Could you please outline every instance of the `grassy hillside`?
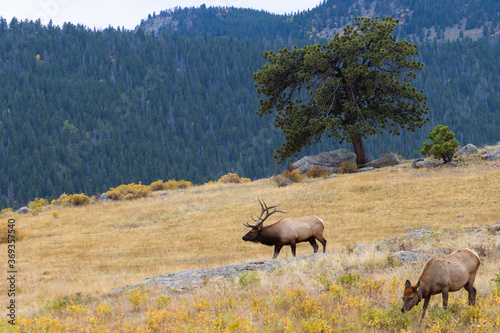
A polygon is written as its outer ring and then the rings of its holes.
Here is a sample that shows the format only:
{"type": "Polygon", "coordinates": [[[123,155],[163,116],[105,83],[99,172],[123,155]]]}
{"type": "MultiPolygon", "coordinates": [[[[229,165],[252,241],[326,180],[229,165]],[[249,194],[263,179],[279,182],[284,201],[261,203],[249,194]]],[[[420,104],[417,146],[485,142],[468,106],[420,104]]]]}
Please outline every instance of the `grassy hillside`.
{"type": "MultiPolygon", "coordinates": [[[[500,221],[500,169],[476,158],[457,165],[430,169],[412,169],[409,163],[364,173],[340,175],[336,178],[307,180],[281,189],[268,179],[239,184],[208,184],[189,189],[156,193],[145,199],[89,205],[75,208],[52,206],[35,215],[2,215],[2,221],[14,217],[17,229],[26,233],[28,237],[16,244],[18,279],[16,298],[18,322],[24,330],[81,331],[78,327],[101,332],[226,331],[388,331],[404,329],[417,331],[456,327],[463,331],[481,330],[477,324],[500,330],[500,293],[494,289],[499,286],[499,238],[492,235],[467,231],[471,227],[484,227],[500,221]],[[315,214],[325,220],[325,237],[328,241],[327,251],[342,250],[322,261],[300,262],[271,273],[250,273],[240,279],[212,282],[190,293],[169,295],[157,290],[144,289],[109,295],[110,288],[137,283],[149,276],[184,270],[218,266],[272,258],[273,249],[259,244],[244,243],[240,238],[248,231],[242,224],[260,212],[257,196],[287,212],[286,216],[315,214]],[[422,327],[418,325],[421,307],[404,316],[399,314],[401,292],[405,279],[415,280],[423,264],[401,264],[391,259],[390,253],[401,249],[418,250],[434,255],[447,253],[461,247],[472,247],[481,254],[483,262],[477,277],[478,307],[468,310],[465,292],[452,294],[448,312],[432,304],[427,321],[422,327]],[[401,239],[370,251],[361,252],[353,246],[400,236],[420,227],[429,229],[434,235],[424,240],[401,239]]],[[[8,304],[7,283],[0,285],[0,304],[8,304]]],[[[313,251],[307,242],[297,246],[297,255],[309,254],[313,251]]],[[[281,251],[280,258],[292,256],[288,246],[281,251]]],[[[441,302],[441,296],[434,296],[430,303],[441,302]]],[[[0,244],[0,252],[7,253],[6,244],[0,244]]],[[[11,328],[3,318],[0,328],[11,328]]],[[[5,259],[0,266],[5,273],[7,269],[5,259]]],[[[273,216],[269,222],[275,222],[279,216],[273,216]]]]}

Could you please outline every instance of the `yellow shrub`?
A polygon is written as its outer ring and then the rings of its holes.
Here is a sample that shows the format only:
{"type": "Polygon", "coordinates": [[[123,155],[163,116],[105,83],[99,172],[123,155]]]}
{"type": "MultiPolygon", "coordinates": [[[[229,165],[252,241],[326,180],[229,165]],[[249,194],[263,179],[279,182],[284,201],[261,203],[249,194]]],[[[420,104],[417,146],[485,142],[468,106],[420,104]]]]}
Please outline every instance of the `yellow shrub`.
{"type": "Polygon", "coordinates": [[[150,193],[150,187],[145,185],[132,183],[127,185],[121,185],[116,188],[112,188],[106,193],[111,200],[120,200],[124,199],[129,200],[145,197],[150,193]]]}
{"type": "Polygon", "coordinates": [[[357,172],[357,167],[356,163],[349,162],[345,161],[347,162],[342,162],[340,165],[339,170],[338,172],[342,174],[351,173],[357,172]]]}
{"type": "Polygon", "coordinates": [[[119,192],[121,191],[115,190],[114,189],[107,192],[106,193],[109,198],[109,199],[114,200],[121,200],[123,197],[122,193],[119,192]]]}
{"type": "Polygon", "coordinates": [[[13,228],[9,227],[8,221],[0,223],[0,244],[4,243],[8,243],[9,239],[8,240],[9,230],[16,230],[15,231],[14,235],[11,231],[11,239],[14,239],[16,242],[22,239],[28,238],[27,237],[27,233],[23,230],[14,225],[14,227],[13,228]],[[16,238],[12,238],[13,235],[16,238]]]}
{"type": "Polygon", "coordinates": [[[320,177],[326,178],[332,175],[332,171],[327,170],[319,168],[318,166],[314,166],[314,167],[305,172],[305,176],[309,178],[322,178],[320,177]]]}
{"type": "Polygon", "coordinates": [[[228,173],[220,178],[218,181],[218,182],[223,183],[237,183],[250,182],[252,181],[248,178],[241,178],[235,173],[228,173]]]}
{"type": "Polygon", "coordinates": [[[86,205],[90,203],[90,198],[84,194],[82,193],[80,194],[73,194],[69,196],[69,198],[71,205],[78,206],[86,205]]]}
{"type": "Polygon", "coordinates": [[[150,190],[153,191],[158,191],[163,189],[163,185],[164,183],[162,179],[159,180],[154,182],[153,181],[150,185],[150,190]]]}
{"type": "Polygon", "coordinates": [[[3,208],[0,212],[0,215],[5,215],[9,213],[12,213],[13,212],[13,208],[5,208],[4,210],[3,208]]]}
{"type": "Polygon", "coordinates": [[[48,204],[48,200],[41,198],[35,198],[35,200],[31,201],[28,205],[28,207],[33,215],[36,215],[43,210],[43,206],[49,205],[48,204]]]}
{"type": "Polygon", "coordinates": [[[41,203],[35,202],[30,202],[28,205],[28,206],[31,210],[31,213],[34,215],[36,215],[43,210],[43,205],[41,203]]]}
{"type": "Polygon", "coordinates": [[[279,175],[274,176],[270,179],[273,181],[278,185],[278,187],[286,186],[290,185],[295,182],[300,182],[304,179],[298,170],[290,171],[292,170],[285,170],[279,175]]]}
{"type": "Polygon", "coordinates": [[[190,187],[191,187],[194,185],[189,181],[182,180],[178,181],[174,180],[170,180],[164,183],[163,184],[163,189],[166,190],[184,189],[190,187]]]}
{"type": "Polygon", "coordinates": [[[70,196],[65,193],[63,193],[56,201],[57,204],[62,205],[69,205],[70,203],[70,196]]]}
{"type": "Polygon", "coordinates": [[[48,200],[41,198],[35,198],[35,200],[31,201],[28,205],[29,208],[33,208],[29,205],[35,204],[38,204],[38,206],[45,206],[49,204],[48,200]]]}
{"type": "Polygon", "coordinates": [[[229,173],[225,175],[221,177],[220,176],[219,182],[222,183],[240,183],[240,178],[238,174],[234,173],[229,173]]]}

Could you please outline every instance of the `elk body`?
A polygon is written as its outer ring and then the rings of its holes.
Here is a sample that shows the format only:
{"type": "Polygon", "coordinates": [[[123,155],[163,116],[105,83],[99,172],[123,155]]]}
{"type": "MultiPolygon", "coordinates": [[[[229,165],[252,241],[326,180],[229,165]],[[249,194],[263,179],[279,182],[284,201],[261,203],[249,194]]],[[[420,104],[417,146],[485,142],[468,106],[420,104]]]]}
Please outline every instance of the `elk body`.
{"type": "Polygon", "coordinates": [[[463,288],[468,291],[468,299],[469,305],[475,305],[476,290],[473,286],[476,274],[480,264],[480,260],[477,254],[473,251],[469,249],[461,249],[447,256],[430,259],[425,265],[421,273],[415,286],[412,286],[409,280],[406,281],[404,291],[402,312],[410,310],[423,299],[424,301],[422,319],[424,318],[431,296],[441,293],[443,301],[443,307],[447,307],[449,292],[454,292],[463,288]]]}
{"type": "Polygon", "coordinates": [[[285,213],[276,209],[277,205],[269,207],[258,199],[262,209],[260,216],[256,219],[252,218],[256,223],[252,225],[244,223],[245,226],[251,228],[249,232],[243,236],[242,240],[260,243],[269,246],[274,246],[274,252],[273,259],[279,255],[281,248],[285,245],[290,245],[293,257],[296,257],[296,244],[302,242],[308,241],[316,254],[319,247],[315,240],[318,240],[323,246],[323,253],[326,249],[326,241],[323,237],[324,221],[315,216],[309,216],[290,218],[284,218],[273,224],[268,226],[263,226],[263,223],[268,217],[277,212],[285,213]]]}

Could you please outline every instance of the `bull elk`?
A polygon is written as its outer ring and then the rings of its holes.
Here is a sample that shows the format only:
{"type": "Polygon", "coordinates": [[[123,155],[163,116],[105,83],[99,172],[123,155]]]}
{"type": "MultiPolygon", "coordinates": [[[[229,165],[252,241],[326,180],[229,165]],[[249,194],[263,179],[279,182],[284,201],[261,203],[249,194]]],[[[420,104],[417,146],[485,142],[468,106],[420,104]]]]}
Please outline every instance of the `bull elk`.
{"type": "Polygon", "coordinates": [[[415,286],[412,286],[409,280],[406,281],[404,291],[402,312],[411,310],[416,305],[424,298],[422,319],[424,318],[431,296],[442,293],[443,307],[447,307],[449,292],[454,292],[463,288],[468,291],[468,301],[469,305],[475,305],[476,290],[473,286],[476,274],[480,264],[480,260],[477,254],[473,251],[469,249],[462,249],[443,257],[431,258],[424,266],[415,286]]]}
{"type": "Polygon", "coordinates": [[[319,247],[315,240],[318,240],[323,246],[323,252],[325,252],[327,242],[323,237],[324,221],[315,216],[309,216],[289,218],[284,218],[273,224],[268,226],[263,226],[264,221],[270,216],[275,213],[286,213],[276,209],[277,205],[269,207],[259,199],[260,204],[262,209],[259,217],[255,219],[251,216],[255,224],[244,223],[245,226],[252,229],[242,237],[243,241],[249,241],[275,247],[274,252],[273,259],[277,258],[283,245],[290,245],[293,257],[296,257],[296,244],[302,242],[309,241],[315,253],[317,253],[319,247]]]}

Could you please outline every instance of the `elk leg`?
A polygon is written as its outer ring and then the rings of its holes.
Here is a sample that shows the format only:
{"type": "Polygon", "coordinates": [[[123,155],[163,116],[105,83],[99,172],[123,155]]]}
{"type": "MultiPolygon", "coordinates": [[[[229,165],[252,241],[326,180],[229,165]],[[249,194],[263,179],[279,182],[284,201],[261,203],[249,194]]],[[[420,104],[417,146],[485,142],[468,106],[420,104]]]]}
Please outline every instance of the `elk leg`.
{"type": "Polygon", "coordinates": [[[323,239],[318,239],[323,246],[323,253],[327,252],[326,251],[326,243],[327,243],[326,239],[322,238],[323,239]]]}
{"type": "Polygon", "coordinates": [[[290,244],[293,257],[297,256],[296,255],[296,244],[294,242],[290,243],[290,244]]]}
{"type": "Polygon", "coordinates": [[[422,321],[425,315],[430,299],[431,295],[429,295],[425,297],[423,307],[423,311],[421,321],[422,321]]]}
{"type": "Polygon", "coordinates": [[[475,289],[470,281],[465,284],[464,289],[466,289],[468,293],[468,298],[469,306],[473,306],[475,305],[476,291],[477,293],[476,287],[475,289]]]}
{"type": "Polygon", "coordinates": [[[448,288],[444,288],[442,291],[442,296],[443,308],[447,308],[448,304],[449,291],[448,288]]]}
{"type": "Polygon", "coordinates": [[[475,306],[476,293],[477,291],[475,287],[472,287],[472,292],[469,292],[469,305],[474,306],[475,306]]]}
{"type": "Polygon", "coordinates": [[[279,254],[282,247],[282,245],[275,245],[273,259],[277,258],[279,254]]]}
{"type": "Polygon", "coordinates": [[[314,237],[311,237],[309,240],[310,243],[313,248],[315,254],[316,253],[317,253],[319,247],[317,243],[316,242],[314,237]]]}

